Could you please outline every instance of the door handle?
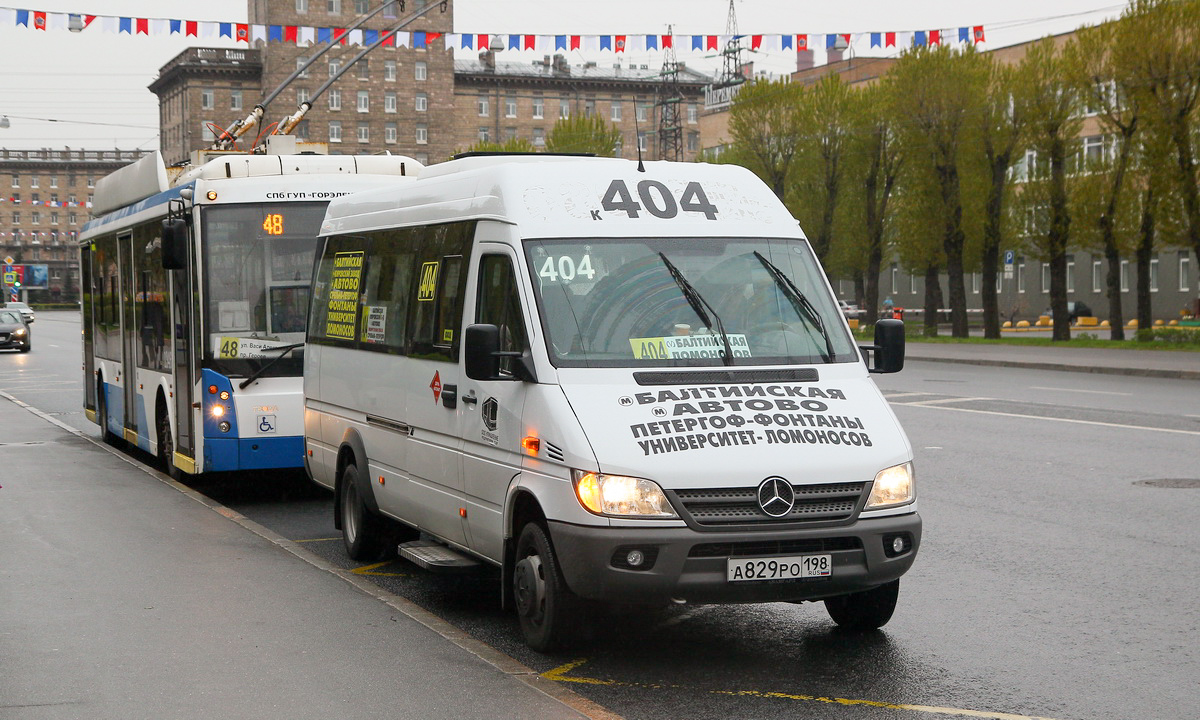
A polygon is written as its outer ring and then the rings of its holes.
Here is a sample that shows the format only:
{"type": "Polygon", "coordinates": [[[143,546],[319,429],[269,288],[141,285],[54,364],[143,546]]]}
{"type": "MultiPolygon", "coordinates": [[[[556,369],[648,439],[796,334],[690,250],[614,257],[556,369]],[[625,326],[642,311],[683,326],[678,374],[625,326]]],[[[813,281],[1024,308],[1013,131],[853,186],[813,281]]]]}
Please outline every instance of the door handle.
{"type": "Polygon", "coordinates": [[[453,409],[457,407],[457,401],[458,397],[457,390],[457,385],[451,384],[445,384],[442,389],[441,396],[443,406],[448,409],[453,409]]]}
{"type": "Polygon", "coordinates": [[[473,389],[467,394],[461,398],[463,402],[469,404],[476,404],[478,401],[477,397],[473,389]]]}

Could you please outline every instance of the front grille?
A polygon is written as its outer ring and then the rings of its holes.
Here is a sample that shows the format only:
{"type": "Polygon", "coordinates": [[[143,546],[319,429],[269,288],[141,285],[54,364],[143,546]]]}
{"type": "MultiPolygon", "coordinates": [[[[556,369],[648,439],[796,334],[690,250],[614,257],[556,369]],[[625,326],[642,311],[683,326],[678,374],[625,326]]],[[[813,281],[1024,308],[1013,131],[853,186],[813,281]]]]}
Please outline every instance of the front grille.
{"type": "Polygon", "coordinates": [[[710,543],[694,545],[689,552],[689,557],[696,558],[723,557],[748,557],[818,553],[852,550],[860,550],[862,546],[858,537],[834,537],[830,538],[802,539],[764,542],[710,543]]]}
{"type": "Polygon", "coordinates": [[[10,339],[10,334],[8,333],[0,333],[0,342],[8,342],[10,339]]]}
{"type": "Polygon", "coordinates": [[[795,505],[790,513],[778,518],[767,515],[758,504],[756,487],[674,491],[675,495],[685,511],[697,525],[712,527],[772,523],[784,523],[837,522],[851,519],[860,505],[867,483],[794,485],[795,505]]]}

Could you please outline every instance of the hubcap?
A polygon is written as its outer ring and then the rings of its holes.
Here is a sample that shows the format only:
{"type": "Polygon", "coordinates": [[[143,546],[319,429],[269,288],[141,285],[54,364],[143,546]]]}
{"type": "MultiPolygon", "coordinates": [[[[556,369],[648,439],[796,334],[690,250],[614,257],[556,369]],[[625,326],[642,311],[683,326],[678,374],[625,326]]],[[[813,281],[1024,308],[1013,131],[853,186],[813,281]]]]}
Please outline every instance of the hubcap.
{"type": "Polygon", "coordinates": [[[514,592],[519,615],[529,619],[535,623],[540,621],[544,613],[545,587],[545,582],[542,576],[540,558],[536,555],[531,555],[519,561],[514,569],[514,592]]]}
{"type": "Polygon", "coordinates": [[[343,491],[342,506],[342,513],[343,529],[348,540],[353,543],[357,535],[357,520],[354,507],[357,503],[356,490],[352,483],[348,483],[343,491]]]}

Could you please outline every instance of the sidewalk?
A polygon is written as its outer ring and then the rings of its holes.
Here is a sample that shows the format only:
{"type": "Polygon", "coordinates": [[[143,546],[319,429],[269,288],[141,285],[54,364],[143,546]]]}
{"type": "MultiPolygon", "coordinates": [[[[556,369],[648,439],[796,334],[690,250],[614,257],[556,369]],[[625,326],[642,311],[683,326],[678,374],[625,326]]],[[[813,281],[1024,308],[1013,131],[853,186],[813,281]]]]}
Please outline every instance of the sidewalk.
{"type": "Polygon", "coordinates": [[[914,342],[906,342],[906,360],[913,360],[958,363],[1152,377],[1178,378],[1200,380],[1200,353],[1183,351],[1139,350],[1001,345],[914,342]]]}
{"type": "Polygon", "coordinates": [[[0,689],[0,718],[288,718],[575,718],[608,716],[603,710],[403,600],[323,563],[289,542],[223,508],[210,508],[193,493],[6,398],[0,398],[0,689]]]}

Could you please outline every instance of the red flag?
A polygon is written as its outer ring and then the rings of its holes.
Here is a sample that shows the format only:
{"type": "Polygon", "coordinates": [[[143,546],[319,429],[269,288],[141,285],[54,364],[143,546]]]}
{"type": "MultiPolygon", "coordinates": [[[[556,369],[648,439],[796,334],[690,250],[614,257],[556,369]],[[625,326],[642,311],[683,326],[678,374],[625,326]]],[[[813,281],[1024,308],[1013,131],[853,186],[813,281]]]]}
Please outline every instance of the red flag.
{"type": "MultiPolygon", "coordinates": [[[[345,45],[347,44],[347,40],[348,30],[341,28],[334,28],[333,37],[335,42],[345,45]]],[[[240,32],[240,25],[239,28],[239,39],[241,39],[240,32]]]]}
{"type": "Polygon", "coordinates": [[[395,32],[385,35],[384,39],[381,44],[385,47],[395,47],[395,32]]]}
{"type": "Polygon", "coordinates": [[[978,26],[974,26],[973,31],[974,39],[974,43],[985,42],[984,31],[984,26],[980,25],[978,26]]]}
{"type": "Polygon", "coordinates": [[[896,43],[896,32],[886,32],[885,35],[885,47],[895,47],[896,43]]]}
{"type": "Polygon", "coordinates": [[[96,19],[97,15],[83,15],[85,28],[89,26],[96,19]]]}
{"type": "Polygon", "coordinates": [[[476,36],[476,48],[480,50],[489,50],[489,36],[485,34],[480,34],[476,36]]]}
{"type": "Polygon", "coordinates": [[[46,12],[33,12],[34,20],[33,25],[35,29],[45,31],[46,29],[46,12]]]}
{"type": "Polygon", "coordinates": [[[706,37],[706,49],[716,50],[718,46],[718,40],[716,35],[710,35],[706,37]]]}
{"type": "Polygon", "coordinates": [[[940,45],[940,30],[929,30],[929,45],[940,45]]]}
{"type": "Polygon", "coordinates": [[[796,50],[808,50],[808,34],[798,34],[796,37],[796,50]]]}
{"type": "Polygon", "coordinates": [[[536,35],[523,35],[523,49],[530,50],[536,49],[536,35]]]}
{"type": "Polygon", "coordinates": [[[841,34],[841,36],[845,41],[846,42],[848,47],[852,44],[851,38],[851,34],[841,34]]]}
{"type": "Polygon", "coordinates": [[[285,26],[284,31],[284,39],[286,42],[290,42],[294,44],[298,43],[298,30],[297,26],[285,26]]]}
{"type": "Polygon", "coordinates": [[[663,35],[661,39],[662,39],[661,45],[662,49],[673,48],[673,35],[663,35]]]}
{"type": "Polygon", "coordinates": [[[185,36],[198,36],[198,21],[185,21],[185,36]]]}
{"type": "Polygon", "coordinates": [[[760,49],[762,40],[762,35],[752,35],[751,42],[751,49],[760,49]]]}
{"type": "Polygon", "coordinates": [[[577,50],[580,48],[581,38],[578,34],[570,36],[570,41],[569,46],[571,50],[577,50]]]}
{"type": "Polygon", "coordinates": [[[135,34],[149,34],[148,23],[148,19],[144,18],[137,18],[135,26],[135,34]]]}
{"type": "Polygon", "coordinates": [[[236,24],[236,41],[249,42],[249,24],[236,24]]]}
{"type": "Polygon", "coordinates": [[[441,37],[442,34],[437,32],[427,32],[426,38],[427,46],[431,44],[436,38],[441,37]]]}
{"type": "Polygon", "coordinates": [[[615,37],[615,52],[624,52],[626,48],[626,36],[619,35],[615,37]]]}

